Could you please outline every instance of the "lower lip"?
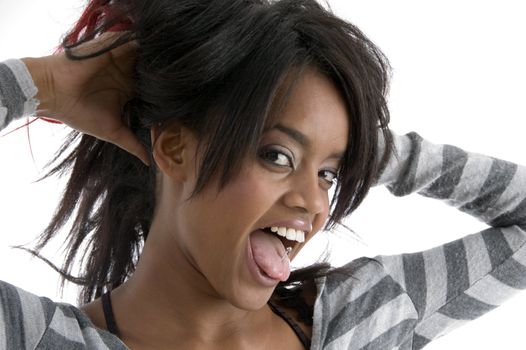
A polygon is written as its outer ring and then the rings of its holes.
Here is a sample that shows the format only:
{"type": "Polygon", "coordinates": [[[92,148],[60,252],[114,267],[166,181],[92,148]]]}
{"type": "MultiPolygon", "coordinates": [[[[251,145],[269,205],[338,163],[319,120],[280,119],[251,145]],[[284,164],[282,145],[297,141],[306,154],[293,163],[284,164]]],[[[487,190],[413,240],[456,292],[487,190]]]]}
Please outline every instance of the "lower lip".
{"type": "Polygon", "coordinates": [[[268,287],[275,287],[280,281],[272,278],[271,278],[264,273],[259,267],[256,263],[254,259],[252,249],[248,240],[247,245],[247,254],[248,268],[252,276],[257,282],[263,286],[268,287]]]}

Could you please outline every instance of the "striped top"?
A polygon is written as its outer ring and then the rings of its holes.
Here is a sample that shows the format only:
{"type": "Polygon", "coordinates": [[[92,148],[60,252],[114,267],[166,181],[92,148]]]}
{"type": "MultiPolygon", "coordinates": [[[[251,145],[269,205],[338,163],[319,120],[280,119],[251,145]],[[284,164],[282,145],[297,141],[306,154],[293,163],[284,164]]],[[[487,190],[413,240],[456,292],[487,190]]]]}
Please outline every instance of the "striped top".
{"type": "Polygon", "coordinates": [[[318,297],[314,309],[313,349],[421,349],[432,340],[467,322],[491,310],[519,291],[526,288],[526,168],[504,161],[477,154],[468,153],[454,146],[430,144],[414,132],[404,136],[395,136],[396,156],[392,156],[378,183],[386,186],[396,197],[414,193],[441,200],[489,224],[490,228],[456,241],[423,252],[356,260],[348,264],[354,269],[353,278],[337,273],[318,281],[318,297]]]}
{"type": "MultiPolygon", "coordinates": [[[[344,349],[400,349],[421,349],[432,340],[500,305],[504,300],[526,287],[526,169],[508,162],[464,151],[452,146],[431,144],[414,133],[403,136],[394,136],[397,149],[377,182],[386,186],[396,197],[414,193],[441,200],[489,224],[490,228],[456,241],[420,253],[357,259],[346,265],[353,270],[352,277],[336,270],[326,277],[317,280],[317,297],[314,307],[312,343],[311,349],[339,350],[344,349]]],[[[107,332],[96,328],[81,310],[71,305],[55,303],[46,298],[41,298],[5,283],[0,283],[0,349],[128,349],[119,339],[107,332]]],[[[0,65],[0,127],[4,127],[12,120],[24,114],[34,112],[36,89],[26,68],[20,61],[12,60],[0,65]]]]}

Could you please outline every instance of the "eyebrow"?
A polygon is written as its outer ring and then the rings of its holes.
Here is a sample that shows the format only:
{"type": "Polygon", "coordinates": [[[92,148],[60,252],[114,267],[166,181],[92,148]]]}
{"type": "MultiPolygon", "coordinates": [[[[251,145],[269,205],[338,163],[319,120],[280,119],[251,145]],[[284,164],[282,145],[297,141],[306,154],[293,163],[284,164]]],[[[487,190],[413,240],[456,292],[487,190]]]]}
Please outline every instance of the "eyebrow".
{"type": "Polygon", "coordinates": [[[310,146],[310,142],[306,136],[302,133],[296,129],[290,128],[281,124],[277,124],[270,129],[276,129],[286,134],[297,142],[301,145],[306,148],[310,146]]]}
{"type": "MultiPolygon", "coordinates": [[[[311,144],[307,136],[297,130],[278,123],[278,124],[264,130],[265,133],[271,130],[275,129],[289,136],[298,143],[305,148],[309,148],[311,144]]],[[[328,157],[328,159],[335,159],[341,161],[345,152],[335,152],[328,157]]]]}

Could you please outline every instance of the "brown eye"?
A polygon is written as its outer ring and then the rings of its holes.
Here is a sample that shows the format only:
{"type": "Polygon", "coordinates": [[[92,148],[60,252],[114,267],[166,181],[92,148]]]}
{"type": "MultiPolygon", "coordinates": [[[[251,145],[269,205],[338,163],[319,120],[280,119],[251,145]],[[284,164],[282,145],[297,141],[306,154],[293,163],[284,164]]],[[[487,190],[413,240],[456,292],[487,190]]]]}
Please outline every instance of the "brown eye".
{"type": "Polygon", "coordinates": [[[319,177],[328,184],[329,188],[335,183],[337,178],[337,174],[335,171],[329,170],[320,170],[318,174],[319,177]]]}
{"type": "Polygon", "coordinates": [[[293,168],[294,166],[291,156],[284,151],[277,147],[270,147],[266,148],[259,152],[259,157],[265,161],[273,165],[281,167],[289,167],[293,168]]]}

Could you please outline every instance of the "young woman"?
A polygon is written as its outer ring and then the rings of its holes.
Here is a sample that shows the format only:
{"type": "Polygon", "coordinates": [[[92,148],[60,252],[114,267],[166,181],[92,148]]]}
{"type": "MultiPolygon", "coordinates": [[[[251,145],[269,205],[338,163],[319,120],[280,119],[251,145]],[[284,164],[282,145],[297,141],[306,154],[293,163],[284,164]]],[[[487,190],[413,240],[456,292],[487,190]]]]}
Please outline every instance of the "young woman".
{"type": "Polygon", "coordinates": [[[72,152],[54,171],[72,168],[67,191],[37,250],[74,214],[70,238],[71,254],[61,274],[84,285],[81,309],[41,299],[6,284],[0,285],[3,348],[65,348],[69,347],[153,349],[320,348],[419,349],[461,321],[477,317],[523,287],[526,276],[524,249],[524,169],[513,164],[465,152],[455,147],[431,145],[416,134],[395,137],[393,149],[385,101],[388,67],[384,57],[358,30],[309,1],[283,1],[271,4],[257,1],[193,1],[145,3],[94,1],[65,42],[66,54],[1,64],[2,126],[27,113],[51,116],[85,133],[72,152]],[[321,266],[291,273],[288,263],[327,222],[329,226],[354,210],[373,183],[386,185],[396,196],[416,192],[445,201],[493,225],[491,229],[432,250],[416,254],[355,260],[339,270],[321,266]],[[86,242],[90,245],[83,277],[70,276],[70,264],[86,242]],[[330,202],[328,192],[335,181],[335,199],[330,202]],[[91,41],[95,32],[105,33],[91,41]]]}

